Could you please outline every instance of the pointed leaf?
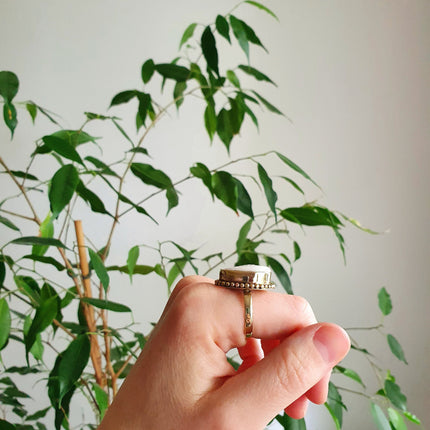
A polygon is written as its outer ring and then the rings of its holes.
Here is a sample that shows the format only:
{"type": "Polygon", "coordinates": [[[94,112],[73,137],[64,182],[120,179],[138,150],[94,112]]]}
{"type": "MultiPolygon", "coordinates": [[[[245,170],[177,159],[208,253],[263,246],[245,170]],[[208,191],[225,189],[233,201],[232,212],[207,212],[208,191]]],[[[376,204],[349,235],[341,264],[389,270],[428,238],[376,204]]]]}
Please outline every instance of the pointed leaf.
{"type": "Polygon", "coordinates": [[[27,172],[22,171],[10,170],[10,171],[15,177],[22,178],[26,180],[33,180],[38,181],[39,179],[35,176],[27,172]]]}
{"type": "Polygon", "coordinates": [[[110,107],[128,102],[135,97],[136,97],[138,92],[135,90],[126,90],[115,95],[112,100],[110,106],[110,107]]]}
{"type": "Polygon", "coordinates": [[[306,424],[304,419],[294,419],[290,417],[285,413],[281,414],[283,415],[279,414],[274,418],[283,426],[284,430],[307,430],[306,424]]]}
{"type": "Polygon", "coordinates": [[[238,19],[234,16],[230,14],[230,22],[233,32],[233,33],[237,40],[240,46],[246,55],[246,56],[249,61],[249,44],[247,34],[245,29],[242,24],[242,21],[238,19]]]}
{"type": "Polygon", "coordinates": [[[135,246],[130,249],[128,253],[127,264],[128,271],[130,278],[130,282],[132,282],[132,275],[133,275],[136,264],[139,257],[140,252],[140,248],[137,246],[135,246]]]}
{"type": "Polygon", "coordinates": [[[260,180],[263,186],[267,201],[269,206],[275,217],[275,221],[277,219],[276,204],[278,198],[277,193],[273,190],[272,181],[271,179],[262,165],[258,163],[258,172],[260,180]]]}
{"type": "Polygon", "coordinates": [[[187,262],[187,259],[183,258],[181,259],[175,259],[174,263],[169,272],[167,276],[167,281],[169,289],[173,284],[179,275],[185,276],[183,271],[185,266],[187,262]]]}
{"type": "Polygon", "coordinates": [[[61,212],[68,204],[73,196],[74,193],[79,182],[79,175],[75,167],[70,164],[61,167],[54,175],[51,181],[51,185],[48,193],[51,209],[53,219],[57,218],[61,212]]]}
{"type": "Polygon", "coordinates": [[[319,188],[318,184],[301,168],[295,163],[291,160],[282,154],[276,151],[276,155],[288,166],[308,180],[310,181],[319,188]]]}
{"type": "Polygon", "coordinates": [[[231,42],[229,32],[229,25],[224,16],[218,15],[216,18],[215,23],[216,29],[220,35],[226,39],[230,44],[231,42]]]}
{"type": "Polygon", "coordinates": [[[268,8],[262,4],[258,2],[250,0],[245,0],[245,3],[247,3],[252,5],[266,12],[274,18],[279,21],[278,17],[275,14],[275,13],[268,8]]]}
{"type": "Polygon", "coordinates": [[[213,195],[212,182],[212,176],[210,171],[207,166],[202,163],[197,162],[195,165],[190,168],[190,173],[194,176],[201,179],[206,187],[208,188],[212,196],[213,195]]]}
{"type": "Polygon", "coordinates": [[[394,406],[398,408],[403,411],[407,411],[407,403],[406,405],[407,400],[406,396],[402,393],[400,388],[393,380],[385,379],[384,386],[385,392],[387,396],[394,406]]]}
{"type": "Polygon", "coordinates": [[[97,158],[90,156],[88,156],[84,158],[86,160],[93,164],[96,168],[101,169],[101,173],[105,175],[109,175],[118,177],[118,176],[115,172],[111,170],[109,166],[108,166],[103,162],[97,158]]]}
{"type": "Polygon", "coordinates": [[[11,319],[9,307],[6,299],[2,298],[0,301],[0,351],[4,348],[8,341],[11,325],[11,319]]]}
{"type": "Polygon", "coordinates": [[[335,385],[331,382],[329,382],[329,389],[327,398],[326,407],[330,413],[335,423],[337,429],[341,429],[343,422],[343,409],[346,409],[341,396],[335,385]]]}
{"type": "Polygon", "coordinates": [[[226,206],[230,208],[236,212],[237,210],[238,193],[237,186],[235,179],[230,173],[223,171],[218,171],[212,175],[212,188],[216,197],[223,202],[226,206]]]}
{"type": "Polygon", "coordinates": [[[204,117],[205,127],[211,141],[212,141],[214,136],[217,129],[217,118],[214,106],[212,103],[208,103],[204,113],[204,117]]]}
{"type": "Polygon", "coordinates": [[[406,359],[405,356],[403,349],[398,341],[393,335],[389,334],[387,336],[387,340],[391,351],[399,360],[405,362],[403,363],[408,364],[406,359]]]}
{"type": "Polygon", "coordinates": [[[18,91],[19,87],[19,82],[18,78],[16,74],[10,71],[0,71],[0,94],[3,98],[6,104],[11,102],[16,95],[18,91]]]}
{"type": "Polygon", "coordinates": [[[8,127],[11,132],[11,137],[13,138],[15,128],[16,128],[18,122],[17,119],[17,112],[15,107],[11,102],[5,101],[3,108],[3,116],[6,126],[8,127]]]}
{"type": "Polygon", "coordinates": [[[105,413],[109,405],[109,399],[107,393],[97,384],[93,384],[93,388],[96,401],[98,407],[100,412],[100,419],[103,419],[105,413]]]}
{"type": "Polygon", "coordinates": [[[58,309],[58,303],[57,296],[55,296],[47,299],[37,308],[36,313],[31,323],[31,325],[24,339],[26,350],[26,354],[28,354],[36,341],[37,335],[41,333],[48,327],[49,327],[57,315],[58,309]]]}
{"type": "Polygon", "coordinates": [[[209,68],[212,69],[219,77],[218,60],[218,52],[216,46],[216,42],[212,32],[210,26],[207,26],[202,34],[201,41],[202,51],[205,59],[209,68]]]}
{"type": "Polygon", "coordinates": [[[337,370],[344,375],[352,379],[357,382],[364,387],[366,387],[365,386],[360,376],[354,370],[346,368],[343,367],[338,365],[339,366],[335,366],[336,371],[337,370]]]}
{"type": "Polygon", "coordinates": [[[247,74],[252,76],[258,80],[268,82],[274,85],[275,86],[277,86],[269,77],[258,70],[250,66],[244,65],[239,65],[238,67],[247,74]]]}
{"type": "MultiPolygon", "coordinates": [[[[53,220],[50,213],[48,213],[44,220],[41,224],[39,228],[39,236],[45,238],[53,238],[54,234],[54,229],[53,220]]],[[[48,246],[44,245],[45,246],[39,245],[34,245],[32,248],[32,254],[36,256],[43,256],[46,252],[48,250],[48,246]]]]}
{"type": "Polygon", "coordinates": [[[62,242],[57,239],[50,238],[46,238],[34,236],[25,236],[27,237],[23,237],[16,239],[12,240],[10,243],[21,245],[37,245],[54,246],[54,247],[66,249],[66,247],[62,242]]]}
{"type": "Polygon", "coordinates": [[[190,70],[185,67],[170,63],[165,63],[161,64],[156,64],[155,69],[163,78],[176,80],[178,82],[185,81],[191,78],[191,74],[190,70]]]}
{"type": "Polygon", "coordinates": [[[16,231],[20,231],[18,227],[12,222],[8,219],[0,215],[0,223],[6,226],[11,229],[16,231]]]}
{"type": "Polygon", "coordinates": [[[343,225],[334,213],[325,208],[318,206],[306,206],[288,208],[280,212],[280,215],[284,218],[290,221],[301,225],[314,226],[329,226],[333,228],[337,228],[343,225]]]}
{"type": "Polygon", "coordinates": [[[388,412],[389,418],[391,424],[394,428],[394,430],[408,430],[406,425],[401,414],[396,410],[392,408],[388,408],[388,412]]]}
{"type": "Polygon", "coordinates": [[[379,406],[372,402],[371,405],[371,411],[373,419],[379,430],[392,430],[390,425],[385,415],[382,410],[379,406]]]}
{"type": "Polygon", "coordinates": [[[196,23],[193,23],[189,25],[184,32],[180,42],[179,49],[193,36],[195,29],[197,25],[196,23]]]}
{"type": "Polygon", "coordinates": [[[279,280],[281,284],[285,291],[289,294],[293,294],[291,283],[290,279],[288,274],[281,264],[275,259],[271,257],[267,256],[266,255],[265,259],[268,266],[272,269],[279,280]]]}
{"type": "Polygon", "coordinates": [[[236,250],[237,254],[240,254],[246,242],[246,240],[252,226],[253,221],[254,220],[250,219],[241,227],[238,238],[236,242],[236,250]]]}
{"type": "Polygon", "coordinates": [[[174,89],[173,95],[177,109],[181,106],[184,101],[184,91],[186,90],[187,86],[187,85],[185,81],[180,81],[182,82],[176,82],[174,89]]]}
{"type": "Polygon", "coordinates": [[[407,411],[404,411],[403,414],[408,420],[416,424],[421,425],[421,423],[420,419],[413,414],[407,411]]]}
{"type": "Polygon", "coordinates": [[[229,151],[231,141],[232,141],[234,133],[233,131],[233,127],[231,123],[231,119],[228,111],[224,108],[219,111],[216,121],[216,129],[217,133],[221,140],[229,151]]]}
{"type": "Polygon", "coordinates": [[[284,114],[277,108],[273,105],[267,100],[255,91],[253,89],[252,91],[260,101],[270,112],[280,115],[284,116],[284,114]]]}
{"type": "Polygon", "coordinates": [[[79,336],[73,340],[62,354],[58,365],[58,369],[57,373],[58,377],[59,395],[58,401],[61,404],[63,397],[70,391],[81,376],[83,371],[87,365],[90,353],[90,343],[88,335],[84,334],[79,336]]]}
{"type": "MultiPolygon", "coordinates": [[[[154,272],[155,268],[151,266],[143,265],[135,265],[133,270],[133,274],[147,275],[148,274],[154,272]]],[[[108,266],[106,269],[109,271],[118,271],[125,274],[129,274],[129,270],[128,266],[108,266]]]]}
{"type": "Polygon", "coordinates": [[[102,200],[92,191],[85,186],[80,180],[76,188],[76,193],[86,202],[90,205],[92,211],[98,213],[105,214],[113,217],[106,209],[104,204],[102,200]]]}
{"type": "Polygon", "coordinates": [[[378,299],[379,307],[383,315],[385,315],[385,316],[390,314],[392,310],[392,305],[391,298],[384,286],[383,288],[381,288],[378,294],[378,299]]]}
{"type": "Polygon", "coordinates": [[[141,71],[141,75],[142,79],[145,84],[149,82],[154,73],[155,69],[155,65],[153,60],[152,59],[148,59],[142,66],[141,71]]]}
{"type": "Polygon", "coordinates": [[[88,250],[90,257],[91,264],[95,271],[97,276],[102,284],[103,287],[106,292],[108,288],[110,281],[108,273],[102,260],[99,255],[90,248],[88,248],[88,250]]]}
{"type": "Polygon", "coordinates": [[[98,308],[108,310],[115,312],[131,312],[131,309],[125,305],[118,303],[101,299],[91,298],[82,298],[81,301],[98,308]]]}
{"type": "Polygon", "coordinates": [[[36,262],[39,262],[52,265],[53,266],[59,271],[62,271],[66,269],[64,265],[57,260],[52,257],[41,256],[36,254],[28,254],[30,255],[25,255],[21,258],[28,259],[29,259],[36,262]]]}
{"type": "Polygon", "coordinates": [[[237,206],[238,210],[253,219],[254,215],[252,205],[252,200],[248,192],[244,186],[241,181],[236,178],[235,179],[235,183],[236,181],[238,195],[237,206]]]}
{"type": "Polygon", "coordinates": [[[226,75],[228,80],[236,87],[240,89],[240,83],[239,79],[238,79],[236,74],[231,70],[227,70],[226,75]]]}
{"type": "Polygon", "coordinates": [[[53,135],[45,136],[42,139],[45,144],[50,150],[55,152],[63,157],[68,159],[79,163],[83,166],[83,162],[80,156],[73,146],[65,139],[62,139],[58,137],[53,135]]]}

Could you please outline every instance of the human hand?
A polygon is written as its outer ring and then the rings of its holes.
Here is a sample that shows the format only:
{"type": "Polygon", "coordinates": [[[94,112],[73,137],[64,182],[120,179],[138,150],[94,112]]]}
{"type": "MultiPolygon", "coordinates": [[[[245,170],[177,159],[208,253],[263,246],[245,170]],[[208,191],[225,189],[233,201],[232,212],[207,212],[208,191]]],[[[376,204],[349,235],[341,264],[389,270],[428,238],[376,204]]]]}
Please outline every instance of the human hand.
{"type": "Polygon", "coordinates": [[[181,280],[173,291],[158,324],[107,412],[98,430],[165,430],[172,429],[201,430],[260,430],[283,409],[293,418],[303,418],[309,400],[319,404],[326,400],[331,369],[346,355],[350,346],[349,338],[341,328],[333,324],[317,323],[309,304],[301,297],[271,292],[253,292],[254,325],[252,338],[246,339],[243,330],[243,296],[240,292],[215,286],[212,279],[192,275],[181,280]],[[236,346],[243,361],[237,373],[226,360],[226,353],[236,346]]]}

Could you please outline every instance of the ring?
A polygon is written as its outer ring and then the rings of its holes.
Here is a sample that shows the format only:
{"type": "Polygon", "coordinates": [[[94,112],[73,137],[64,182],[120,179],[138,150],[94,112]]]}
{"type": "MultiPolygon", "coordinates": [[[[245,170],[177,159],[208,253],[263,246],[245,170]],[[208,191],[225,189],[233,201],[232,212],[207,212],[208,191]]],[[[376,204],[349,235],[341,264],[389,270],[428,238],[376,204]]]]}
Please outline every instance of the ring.
{"type": "Polygon", "coordinates": [[[274,289],[275,285],[271,280],[271,269],[265,266],[251,265],[244,265],[226,269],[221,269],[219,275],[219,279],[215,280],[215,285],[221,286],[226,288],[242,290],[244,294],[244,332],[247,338],[252,337],[253,327],[253,318],[252,297],[251,292],[257,290],[267,290],[274,289]]]}

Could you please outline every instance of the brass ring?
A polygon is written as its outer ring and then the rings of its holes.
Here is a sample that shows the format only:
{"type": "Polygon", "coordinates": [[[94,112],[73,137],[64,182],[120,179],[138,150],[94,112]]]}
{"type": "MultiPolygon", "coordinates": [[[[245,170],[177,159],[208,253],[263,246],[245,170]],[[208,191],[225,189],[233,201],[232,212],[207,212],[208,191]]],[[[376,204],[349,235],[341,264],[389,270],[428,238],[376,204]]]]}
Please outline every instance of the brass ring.
{"type": "Polygon", "coordinates": [[[244,332],[246,337],[252,337],[253,329],[252,291],[275,289],[275,285],[271,280],[271,269],[265,266],[251,265],[246,265],[244,266],[238,266],[233,268],[223,269],[220,270],[219,279],[215,280],[215,285],[221,286],[226,288],[242,290],[244,295],[244,332]]]}

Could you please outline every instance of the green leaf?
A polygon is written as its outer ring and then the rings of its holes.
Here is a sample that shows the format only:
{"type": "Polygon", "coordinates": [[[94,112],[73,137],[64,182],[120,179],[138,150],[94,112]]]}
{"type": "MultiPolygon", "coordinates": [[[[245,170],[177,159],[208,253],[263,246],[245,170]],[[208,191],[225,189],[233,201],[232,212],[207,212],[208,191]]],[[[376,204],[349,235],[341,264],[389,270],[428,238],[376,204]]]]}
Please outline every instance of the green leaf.
{"type": "Polygon", "coordinates": [[[81,301],[93,306],[97,308],[108,310],[115,312],[131,312],[131,310],[128,306],[118,303],[106,300],[94,298],[82,298],[81,301]]]}
{"type": "Polygon", "coordinates": [[[291,160],[282,154],[276,151],[276,155],[288,166],[295,171],[301,175],[306,179],[310,181],[319,188],[318,184],[300,167],[295,163],[291,160]]]}
{"type": "Polygon", "coordinates": [[[106,269],[104,264],[98,253],[94,251],[90,248],[88,248],[88,250],[90,257],[91,264],[95,271],[97,276],[99,279],[105,291],[108,289],[110,281],[109,276],[106,269]]]}
{"type": "Polygon", "coordinates": [[[372,402],[371,405],[371,413],[374,420],[379,430],[392,430],[390,425],[385,415],[382,410],[379,406],[372,402]]]}
{"type": "Polygon", "coordinates": [[[176,247],[182,254],[185,258],[187,262],[191,265],[194,270],[196,274],[198,274],[198,270],[196,266],[193,263],[193,259],[195,259],[191,256],[195,253],[196,250],[187,250],[178,244],[172,241],[171,243],[176,246],[176,247]]]}
{"type": "Polygon", "coordinates": [[[240,254],[245,245],[247,237],[249,233],[252,226],[253,221],[254,220],[250,219],[241,227],[236,244],[236,250],[237,254],[240,254]]]}
{"type": "Polygon", "coordinates": [[[7,302],[4,298],[0,300],[0,351],[4,348],[8,341],[11,325],[11,319],[9,307],[7,302]]]}
{"type": "Polygon", "coordinates": [[[407,403],[406,405],[407,400],[406,396],[402,393],[400,388],[393,380],[385,379],[384,386],[385,392],[387,396],[394,406],[398,408],[403,411],[407,411],[407,403]]]}
{"type": "Polygon", "coordinates": [[[21,237],[17,239],[12,240],[10,243],[20,245],[35,245],[54,246],[54,247],[66,249],[66,247],[62,242],[57,239],[50,238],[46,238],[35,236],[28,236],[24,237],[21,237]]]}
{"type": "Polygon", "coordinates": [[[274,418],[282,425],[285,430],[305,430],[307,429],[306,424],[304,419],[299,419],[297,420],[290,417],[286,414],[284,412],[281,416],[281,413],[274,418]]]}
{"type": "Polygon", "coordinates": [[[407,419],[416,424],[421,425],[421,422],[418,417],[417,417],[413,414],[407,411],[404,411],[403,414],[407,419]]]}
{"type": "Polygon", "coordinates": [[[35,254],[28,254],[30,255],[25,255],[21,258],[26,259],[28,259],[36,262],[40,262],[45,264],[49,264],[55,267],[58,271],[62,271],[65,270],[65,266],[57,260],[52,257],[42,256],[35,254]]]}
{"type": "Polygon", "coordinates": [[[38,420],[39,419],[45,417],[51,408],[49,407],[46,408],[41,410],[40,410],[26,417],[26,421],[38,420]]]}
{"type": "Polygon", "coordinates": [[[130,282],[132,282],[132,275],[133,275],[136,264],[139,257],[140,249],[138,246],[135,246],[130,249],[128,253],[127,264],[128,271],[130,278],[130,282]]]}
{"type": "Polygon", "coordinates": [[[0,71],[0,94],[3,98],[6,103],[10,103],[16,95],[18,91],[19,87],[19,82],[18,78],[16,74],[10,71],[0,71]]]}
{"type": "Polygon", "coordinates": [[[216,46],[216,42],[212,32],[210,26],[207,26],[203,32],[201,38],[201,45],[203,54],[205,59],[207,63],[208,68],[212,69],[219,77],[218,60],[218,52],[216,46]]]}
{"type": "Polygon", "coordinates": [[[283,218],[295,223],[302,225],[313,226],[329,226],[333,228],[337,228],[342,225],[341,221],[330,211],[327,209],[319,206],[315,206],[305,205],[306,206],[288,208],[280,212],[280,214],[283,218]]]}
{"type": "Polygon", "coordinates": [[[36,307],[40,304],[40,289],[37,283],[33,278],[26,276],[14,276],[14,281],[17,286],[19,291],[24,294],[32,300],[32,304],[36,307]]]}
{"type": "Polygon", "coordinates": [[[92,211],[98,213],[105,214],[113,217],[106,209],[104,204],[102,200],[92,191],[85,186],[82,181],[79,181],[76,188],[76,192],[83,200],[89,204],[92,211]]]}
{"type": "Polygon", "coordinates": [[[73,146],[66,140],[53,135],[51,135],[42,137],[42,139],[45,144],[50,150],[55,152],[63,157],[68,159],[79,163],[83,166],[83,162],[80,156],[73,146]]]}
{"type": "Polygon", "coordinates": [[[280,115],[284,116],[284,114],[277,108],[273,105],[267,100],[255,91],[253,89],[252,91],[260,101],[270,112],[280,115]]]}
{"type": "Polygon", "coordinates": [[[57,373],[58,377],[59,395],[58,400],[61,405],[63,398],[74,386],[81,376],[83,371],[87,365],[90,353],[90,343],[88,335],[84,334],[79,336],[73,340],[62,354],[58,365],[58,369],[57,373]]]}
{"type": "Polygon", "coordinates": [[[236,87],[240,89],[240,83],[239,79],[238,79],[236,74],[231,70],[227,70],[226,75],[227,79],[236,87]]]}
{"type": "Polygon", "coordinates": [[[5,264],[3,260],[0,260],[0,290],[3,285],[6,275],[6,268],[5,264]]]}
{"type": "Polygon", "coordinates": [[[80,145],[90,142],[97,143],[96,138],[83,131],[84,130],[78,129],[80,130],[60,130],[50,135],[52,137],[58,138],[60,140],[65,141],[70,144],[74,148],[80,145]]]}
{"type": "Polygon", "coordinates": [[[212,143],[212,141],[214,136],[217,129],[217,118],[214,106],[212,103],[208,103],[204,113],[204,117],[205,127],[212,143]]]}
{"type": "Polygon", "coordinates": [[[97,384],[93,384],[93,388],[96,401],[98,408],[100,412],[100,420],[103,419],[105,413],[109,405],[109,401],[107,393],[97,384]]]}
{"type": "Polygon", "coordinates": [[[277,218],[276,203],[278,198],[277,193],[273,190],[272,181],[271,179],[262,165],[258,163],[258,172],[260,180],[263,186],[267,201],[269,206],[275,217],[275,222],[277,218]]]}
{"type": "Polygon", "coordinates": [[[197,162],[195,165],[190,168],[190,173],[194,176],[202,180],[204,184],[209,190],[212,196],[213,195],[212,182],[212,176],[210,171],[207,166],[202,163],[197,162]]]}
{"type": "Polygon", "coordinates": [[[279,261],[271,257],[267,256],[266,255],[265,259],[268,266],[272,269],[279,280],[281,284],[285,291],[289,294],[293,294],[293,292],[290,279],[288,274],[279,261]]]}
{"type": "Polygon", "coordinates": [[[388,412],[389,418],[391,424],[394,428],[394,430],[408,430],[406,425],[401,414],[396,410],[392,408],[388,408],[388,412]]]}
{"type": "Polygon", "coordinates": [[[35,176],[27,172],[22,171],[10,170],[10,171],[15,177],[22,178],[26,180],[33,180],[38,181],[38,178],[35,176]]]}
{"type": "Polygon", "coordinates": [[[220,35],[226,39],[230,44],[231,42],[229,32],[229,25],[224,16],[218,15],[216,18],[215,23],[216,29],[220,35]]]}
{"type": "Polygon", "coordinates": [[[178,82],[185,81],[191,78],[191,74],[190,70],[185,67],[170,63],[159,64],[155,65],[155,69],[163,78],[176,80],[178,82]]]}
{"type": "Polygon", "coordinates": [[[235,177],[235,181],[237,186],[238,199],[237,202],[237,206],[238,210],[253,219],[254,215],[252,207],[252,200],[249,194],[244,186],[241,181],[236,178],[235,177]]]}
{"type": "Polygon", "coordinates": [[[226,206],[230,208],[236,212],[237,208],[238,195],[237,184],[234,177],[230,173],[223,171],[218,171],[212,175],[212,188],[216,197],[223,202],[226,206]]]}
{"type": "Polygon", "coordinates": [[[139,129],[141,125],[145,125],[146,118],[149,112],[152,108],[151,96],[149,94],[141,92],[138,92],[137,95],[139,102],[137,115],[139,119],[138,128],[139,129]]]}
{"type": "Polygon", "coordinates": [[[360,376],[354,370],[346,368],[343,367],[338,365],[339,366],[335,366],[335,369],[345,376],[346,376],[357,382],[364,387],[366,387],[365,386],[360,376]]]}
{"type": "MultiPolygon", "coordinates": [[[[54,229],[53,220],[50,214],[48,213],[44,220],[41,224],[39,228],[39,235],[40,237],[49,238],[53,238],[54,234],[54,229]]],[[[36,256],[43,256],[46,252],[48,250],[48,246],[36,245],[35,244],[32,248],[32,254],[36,256]]]]}
{"type": "MultiPolygon", "coordinates": [[[[39,332],[36,336],[35,342],[29,352],[31,353],[36,360],[41,361],[43,360],[44,347],[42,342],[42,338],[39,332]]],[[[29,315],[25,318],[24,323],[23,330],[24,338],[26,337],[31,326],[32,322],[31,316],[29,315]]]]}
{"type": "Polygon", "coordinates": [[[341,396],[335,385],[331,382],[329,382],[329,388],[328,392],[327,401],[325,405],[332,417],[335,423],[337,429],[341,429],[343,422],[343,409],[346,409],[341,396]]]}
{"type": "Polygon", "coordinates": [[[174,263],[169,272],[167,276],[167,283],[169,288],[171,287],[179,275],[185,276],[183,271],[185,266],[187,262],[187,258],[182,258],[180,259],[176,259],[172,262],[174,263]]]}
{"type": "Polygon", "coordinates": [[[243,24],[243,22],[232,15],[230,15],[230,22],[233,33],[237,40],[240,46],[244,52],[249,62],[249,44],[247,34],[245,29],[242,24],[243,24]]]}
{"type": "Polygon", "coordinates": [[[230,144],[233,138],[234,134],[230,116],[229,111],[223,108],[219,112],[216,121],[216,130],[221,140],[229,151],[230,144]]]}
{"type": "Polygon", "coordinates": [[[181,106],[184,101],[184,91],[186,90],[187,86],[187,85],[185,81],[180,81],[182,82],[176,82],[174,89],[173,95],[177,109],[181,106]]]}
{"type": "Polygon", "coordinates": [[[9,422],[2,419],[0,419],[0,428],[3,430],[16,430],[16,429],[15,425],[9,422]]]}
{"type": "Polygon", "coordinates": [[[193,36],[197,23],[191,23],[186,29],[183,34],[179,45],[179,49],[193,36]]]}
{"type": "Polygon", "coordinates": [[[405,362],[403,363],[408,364],[403,350],[400,344],[394,336],[390,334],[387,335],[387,340],[391,351],[399,360],[405,362]]]}
{"type": "Polygon", "coordinates": [[[244,72],[252,76],[258,80],[268,82],[274,85],[275,86],[277,86],[269,77],[258,70],[250,66],[244,65],[239,65],[238,67],[244,72]]]}
{"type": "Polygon", "coordinates": [[[110,107],[128,102],[135,97],[136,97],[138,92],[135,90],[126,90],[115,95],[112,100],[110,104],[110,107]]]}
{"type": "Polygon", "coordinates": [[[268,8],[262,4],[258,2],[250,0],[245,0],[245,3],[247,3],[256,7],[266,12],[274,18],[279,21],[278,17],[275,14],[275,13],[268,8]]]}
{"type": "Polygon", "coordinates": [[[0,215],[0,223],[6,226],[11,229],[16,231],[20,231],[18,227],[12,222],[8,219],[0,215]]]}
{"type": "Polygon", "coordinates": [[[3,108],[3,116],[5,123],[11,132],[11,138],[13,138],[15,127],[16,129],[17,123],[17,112],[15,106],[10,102],[5,101],[3,108]]]}
{"type": "Polygon", "coordinates": [[[57,296],[49,298],[43,302],[41,304],[36,310],[36,313],[33,319],[30,327],[24,339],[26,350],[27,356],[36,341],[37,335],[43,332],[53,321],[57,315],[58,310],[58,306],[57,296]]]}
{"type": "Polygon", "coordinates": [[[294,181],[287,177],[283,176],[280,177],[285,180],[291,184],[295,189],[303,195],[305,195],[305,194],[301,187],[294,181]]]}
{"type": "Polygon", "coordinates": [[[385,316],[390,314],[392,310],[392,305],[391,298],[385,287],[382,287],[378,293],[378,297],[379,307],[383,315],[385,315],[385,316]]]}
{"type": "Polygon", "coordinates": [[[153,60],[152,59],[148,59],[142,66],[141,71],[141,75],[142,79],[145,84],[149,82],[154,73],[155,69],[155,65],[153,60]]]}
{"type": "Polygon", "coordinates": [[[90,156],[86,156],[85,159],[86,160],[93,164],[96,168],[100,169],[102,174],[118,177],[118,176],[114,171],[110,169],[110,167],[97,158],[90,156]]]}
{"type": "Polygon", "coordinates": [[[293,244],[294,248],[294,254],[295,258],[294,261],[297,261],[301,256],[301,250],[299,245],[295,240],[293,244]]]}
{"type": "Polygon", "coordinates": [[[74,193],[79,182],[79,175],[76,169],[73,165],[69,164],[61,167],[54,175],[51,181],[51,185],[48,193],[53,220],[56,219],[61,212],[68,204],[73,196],[74,193]]]}

